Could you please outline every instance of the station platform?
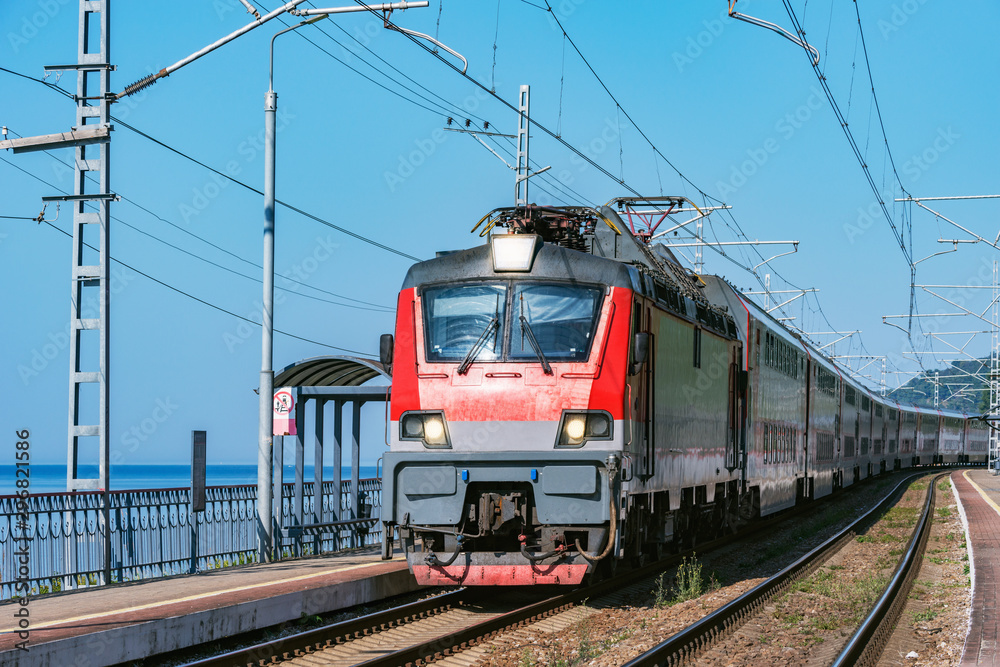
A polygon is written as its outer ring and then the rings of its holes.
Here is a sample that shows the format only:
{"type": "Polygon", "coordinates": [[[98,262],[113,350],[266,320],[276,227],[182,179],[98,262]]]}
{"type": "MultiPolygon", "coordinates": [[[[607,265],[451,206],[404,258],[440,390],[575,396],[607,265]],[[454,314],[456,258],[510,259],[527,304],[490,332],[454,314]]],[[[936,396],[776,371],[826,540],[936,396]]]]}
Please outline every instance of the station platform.
{"type": "Polygon", "coordinates": [[[959,501],[967,520],[971,550],[970,559],[973,577],[973,595],[970,626],[963,653],[961,665],[991,665],[1000,667],[1000,617],[997,612],[1000,601],[1000,476],[994,476],[986,468],[953,472],[951,477],[958,491],[959,501]]]}
{"type": "Polygon", "coordinates": [[[299,619],[304,615],[324,613],[420,589],[408,571],[402,553],[390,561],[381,561],[379,548],[368,550],[222,569],[206,572],[54,594],[29,600],[28,653],[15,647],[22,640],[18,635],[17,601],[0,604],[0,665],[29,665],[41,667],[95,667],[119,664],[299,619]]]}

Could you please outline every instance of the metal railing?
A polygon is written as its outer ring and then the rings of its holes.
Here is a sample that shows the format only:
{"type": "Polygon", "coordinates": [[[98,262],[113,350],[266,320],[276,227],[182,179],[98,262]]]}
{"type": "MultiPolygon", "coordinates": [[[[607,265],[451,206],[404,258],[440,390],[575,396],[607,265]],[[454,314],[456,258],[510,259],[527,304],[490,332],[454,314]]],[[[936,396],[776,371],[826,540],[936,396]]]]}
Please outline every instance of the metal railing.
{"type": "MultiPolygon", "coordinates": [[[[207,487],[206,510],[195,514],[193,523],[188,488],[117,491],[110,492],[111,584],[258,562],[255,485],[207,487]]],[[[23,594],[25,579],[31,595],[101,585],[105,582],[102,492],[66,492],[30,495],[26,500],[13,495],[0,496],[0,602],[23,594]]],[[[359,483],[359,506],[356,512],[351,508],[351,482],[324,482],[315,521],[311,521],[316,504],[312,482],[304,484],[303,508],[307,523],[341,522],[304,535],[293,529],[295,510],[292,484],[282,485],[280,527],[275,531],[278,557],[326,553],[381,544],[381,522],[349,520],[378,517],[381,504],[381,479],[362,479],[359,483]]]]}

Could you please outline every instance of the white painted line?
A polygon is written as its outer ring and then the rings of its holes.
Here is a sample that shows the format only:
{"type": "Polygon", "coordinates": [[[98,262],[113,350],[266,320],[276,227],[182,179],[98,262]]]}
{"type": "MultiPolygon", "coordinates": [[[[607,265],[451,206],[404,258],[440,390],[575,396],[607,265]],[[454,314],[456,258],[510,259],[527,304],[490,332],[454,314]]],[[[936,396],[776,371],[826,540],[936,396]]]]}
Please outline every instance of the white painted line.
{"type": "MultiPolygon", "coordinates": [[[[283,579],[266,581],[254,584],[167,600],[158,601],[153,603],[81,616],[72,617],[44,623],[31,623],[32,630],[69,623],[101,618],[115,614],[123,614],[161,607],[167,605],[193,601],[238,592],[325,576],[336,573],[365,568],[383,564],[381,561],[353,565],[331,570],[283,579]]],[[[21,630],[16,626],[0,627],[0,634],[9,634],[21,630]]]]}
{"type": "Polygon", "coordinates": [[[968,475],[968,471],[963,471],[963,476],[978,492],[985,501],[1000,515],[1000,508],[983,490],[980,486],[973,481],[971,479],[968,475]]]}

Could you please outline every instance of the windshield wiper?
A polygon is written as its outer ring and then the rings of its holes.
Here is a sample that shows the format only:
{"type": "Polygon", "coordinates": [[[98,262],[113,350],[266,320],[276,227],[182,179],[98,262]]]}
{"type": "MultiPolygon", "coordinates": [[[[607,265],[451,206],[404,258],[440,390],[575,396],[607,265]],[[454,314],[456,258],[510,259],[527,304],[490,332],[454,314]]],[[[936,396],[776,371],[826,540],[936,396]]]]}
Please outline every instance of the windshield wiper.
{"type": "Polygon", "coordinates": [[[460,365],[457,371],[459,375],[465,375],[468,371],[472,364],[486,344],[491,334],[498,328],[499,322],[499,315],[497,314],[492,318],[475,343],[470,349],[460,365]]]}
{"type": "Polygon", "coordinates": [[[523,299],[521,305],[522,312],[519,318],[522,334],[522,340],[525,333],[526,334],[530,344],[541,364],[546,375],[553,375],[553,371],[536,339],[528,322],[523,313],[523,299]]]}

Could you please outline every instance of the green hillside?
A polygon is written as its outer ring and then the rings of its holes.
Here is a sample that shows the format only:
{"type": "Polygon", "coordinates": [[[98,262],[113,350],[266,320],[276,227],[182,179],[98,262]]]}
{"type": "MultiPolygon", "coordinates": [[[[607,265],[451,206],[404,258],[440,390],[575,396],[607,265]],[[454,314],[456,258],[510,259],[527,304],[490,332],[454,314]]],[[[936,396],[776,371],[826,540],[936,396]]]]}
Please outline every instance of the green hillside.
{"type": "Polygon", "coordinates": [[[934,407],[935,370],[940,378],[939,393],[939,408],[982,414],[988,410],[989,399],[988,380],[990,359],[986,358],[981,360],[971,360],[956,361],[943,368],[931,370],[915,377],[888,396],[900,402],[930,408],[934,407]]]}

